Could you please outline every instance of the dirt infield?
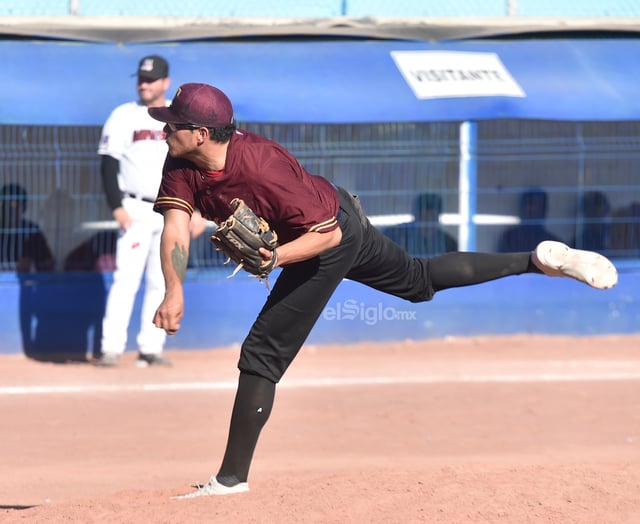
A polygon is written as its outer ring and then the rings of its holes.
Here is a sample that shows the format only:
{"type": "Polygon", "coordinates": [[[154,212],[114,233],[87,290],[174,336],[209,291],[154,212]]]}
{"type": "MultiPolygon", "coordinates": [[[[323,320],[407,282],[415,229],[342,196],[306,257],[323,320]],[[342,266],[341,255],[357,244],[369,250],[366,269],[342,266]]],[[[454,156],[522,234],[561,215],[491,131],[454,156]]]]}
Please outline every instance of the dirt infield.
{"type": "Polygon", "coordinates": [[[0,522],[7,523],[347,523],[640,523],[640,336],[574,338],[519,336],[304,348],[278,389],[274,410],[258,444],[249,480],[251,492],[237,495],[179,500],[170,497],[191,491],[190,483],[207,481],[221,460],[235,387],[237,348],[169,352],[175,366],[169,369],[135,369],[133,354],[127,353],[119,369],[98,369],[86,364],[45,364],[17,356],[0,356],[0,410],[3,424],[0,451],[0,522]]]}

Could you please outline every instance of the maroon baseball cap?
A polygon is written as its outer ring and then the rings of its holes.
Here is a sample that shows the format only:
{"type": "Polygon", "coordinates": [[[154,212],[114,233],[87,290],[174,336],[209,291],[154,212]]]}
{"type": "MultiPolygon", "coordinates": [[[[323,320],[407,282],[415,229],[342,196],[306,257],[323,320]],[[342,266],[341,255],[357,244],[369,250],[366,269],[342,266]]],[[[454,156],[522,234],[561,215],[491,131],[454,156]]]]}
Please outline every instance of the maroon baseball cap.
{"type": "Polygon", "coordinates": [[[190,124],[210,128],[224,127],[234,122],[232,103],[227,96],[220,90],[210,85],[201,83],[186,83],[179,87],[169,107],[163,107],[149,108],[148,111],[151,117],[162,122],[176,124],[190,124]]]}

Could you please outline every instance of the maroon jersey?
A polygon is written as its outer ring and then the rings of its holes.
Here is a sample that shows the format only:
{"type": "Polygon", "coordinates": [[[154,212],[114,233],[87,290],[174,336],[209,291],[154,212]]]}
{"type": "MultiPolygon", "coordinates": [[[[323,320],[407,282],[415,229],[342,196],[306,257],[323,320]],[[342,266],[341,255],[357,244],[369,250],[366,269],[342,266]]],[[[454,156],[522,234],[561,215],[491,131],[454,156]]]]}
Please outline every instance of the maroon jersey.
{"type": "Polygon", "coordinates": [[[197,208],[204,217],[217,223],[227,218],[232,212],[230,201],[239,197],[259,216],[265,219],[278,235],[280,243],[286,243],[308,232],[330,232],[338,227],[336,216],[339,208],[338,194],[334,186],[324,178],[308,173],[291,153],[277,143],[248,131],[238,130],[231,138],[227,151],[226,164],[223,172],[213,173],[200,170],[192,162],[168,156],[164,166],[162,180],[154,209],[159,212],[170,208],[183,210],[190,214],[197,208]]]}

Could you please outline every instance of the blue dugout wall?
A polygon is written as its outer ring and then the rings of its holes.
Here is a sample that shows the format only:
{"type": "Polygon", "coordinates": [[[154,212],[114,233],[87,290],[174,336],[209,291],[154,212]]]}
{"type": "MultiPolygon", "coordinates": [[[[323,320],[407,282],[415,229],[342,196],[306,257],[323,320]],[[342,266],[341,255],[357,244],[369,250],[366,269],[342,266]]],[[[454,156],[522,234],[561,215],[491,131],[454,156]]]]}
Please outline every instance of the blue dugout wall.
{"type": "MultiPolygon", "coordinates": [[[[329,302],[308,340],[309,344],[342,343],[530,333],[587,336],[593,335],[637,333],[640,322],[640,309],[637,298],[640,287],[640,275],[635,271],[626,271],[623,263],[618,286],[608,291],[595,290],[569,279],[549,278],[537,275],[522,275],[471,287],[448,290],[437,294],[432,302],[412,304],[375,291],[350,281],[344,281],[329,302]]],[[[14,274],[0,274],[0,311],[3,334],[0,344],[0,353],[17,353],[23,351],[30,357],[46,360],[82,360],[99,349],[103,303],[111,281],[109,273],[57,274],[41,274],[21,283],[14,274]]],[[[181,331],[168,339],[167,349],[203,349],[240,345],[268,293],[265,286],[241,273],[227,281],[228,270],[218,270],[204,278],[191,274],[185,280],[186,309],[181,331]]],[[[140,303],[137,302],[129,331],[129,349],[135,348],[135,335],[139,326],[140,303]]]]}
{"type": "MultiPolygon", "coordinates": [[[[499,118],[571,121],[640,121],[639,85],[640,41],[633,39],[506,42],[479,41],[437,44],[398,41],[256,42],[204,42],[132,45],[9,41],[0,42],[2,56],[0,125],[24,126],[25,131],[41,125],[77,126],[101,124],[113,107],[135,95],[131,76],[140,55],[160,52],[171,61],[174,88],[186,81],[208,81],[226,90],[234,101],[238,119],[246,122],[330,124],[429,121],[479,121],[499,118]],[[478,96],[424,96],[419,89],[428,84],[449,84],[452,90],[465,81],[444,68],[408,65],[403,72],[394,57],[395,52],[478,54],[497,57],[512,79],[509,93],[478,96]],[[413,76],[419,85],[410,85],[406,75],[413,76]]],[[[640,283],[634,261],[620,261],[621,279],[617,288],[603,293],[567,280],[528,275],[438,294],[433,302],[419,305],[404,303],[350,282],[344,282],[327,307],[308,342],[315,343],[512,333],[610,334],[636,332],[640,313],[636,298],[640,283]]],[[[58,354],[81,357],[96,349],[104,298],[110,283],[110,273],[31,275],[24,279],[8,272],[0,274],[0,353],[25,352],[34,357],[58,354]]],[[[182,332],[169,340],[169,348],[207,348],[239,343],[266,297],[266,288],[241,274],[227,281],[227,269],[189,272],[186,283],[187,310],[182,332]]],[[[129,347],[134,348],[139,304],[132,319],[129,347]]],[[[486,75],[486,69],[476,70],[466,69],[470,83],[486,75]]],[[[3,162],[21,152],[3,150],[3,162]]]]}
{"type": "Polygon", "coordinates": [[[185,82],[208,82],[227,92],[234,103],[237,120],[247,122],[368,123],[372,122],[457,121],[505,118],[594,121],[640,120],[640,100],[637,96],[640,73],[640,39],[545,39],[505,42],[484,40],[441,43],[398,41],[354,40],[334,41],[198,42],[118,45],[75,42],[25,41],[0,41],[0,53],[2,57],[0,124],[51,125],[101,125],[115,106],[135,96],[134,73],[139,57],[156,52],[170,60],[173,89],[185,82]],[[416,57],[401,70],[398,63],[405,53],[414,53],[416,57]],[[424,87],[422,94],[413,91],[424,87]]]}

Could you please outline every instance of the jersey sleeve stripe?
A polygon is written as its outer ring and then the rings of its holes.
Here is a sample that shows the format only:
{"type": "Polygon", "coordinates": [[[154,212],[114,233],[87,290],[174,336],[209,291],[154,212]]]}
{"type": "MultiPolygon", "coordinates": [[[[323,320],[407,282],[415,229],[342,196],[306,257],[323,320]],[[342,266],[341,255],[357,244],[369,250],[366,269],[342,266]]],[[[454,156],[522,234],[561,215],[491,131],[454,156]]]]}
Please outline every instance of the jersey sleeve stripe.
{"type": "Polygon", "coordinates": [[[321,233],[330,231],[334,229],[337,225],[337,220],[335,216],[330,219],[320,223],[313,226],[308,230],[311,232],[317,232],[321,233]]]}
{"type": "Polygon", "coordinates": [[[182,199],[173,197],[161,196],[157,198],[155,206],[160,208],[164,207],[181,208],[188,212],[190,215],[193,214],[194,210],[193,206],[186,201],[182,199]]]}

